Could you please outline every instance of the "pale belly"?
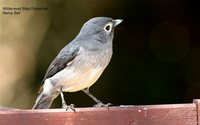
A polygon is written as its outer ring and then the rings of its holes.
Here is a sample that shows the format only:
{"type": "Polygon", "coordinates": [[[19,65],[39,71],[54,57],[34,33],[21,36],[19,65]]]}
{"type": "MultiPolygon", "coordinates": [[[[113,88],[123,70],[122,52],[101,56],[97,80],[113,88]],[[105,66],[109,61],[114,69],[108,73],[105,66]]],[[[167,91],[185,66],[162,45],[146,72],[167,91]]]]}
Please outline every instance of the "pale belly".
{"type": "Polygon", "coordinates": [[[74,71],[70,71],[66,69],[59,73],[59,77],[62,76],[63,76],[63,79],[59,81],[56,85],[58,87],[54,87],[56,88],[62,86],[62,90],[66,92],[74,92],[79,91],[85,88],[89,87],[95,83],[98,79],[102,73],[104,69],[100,67],[99,67],[92,69],[88,69],[87,71],[81,72],[74,71]]]}

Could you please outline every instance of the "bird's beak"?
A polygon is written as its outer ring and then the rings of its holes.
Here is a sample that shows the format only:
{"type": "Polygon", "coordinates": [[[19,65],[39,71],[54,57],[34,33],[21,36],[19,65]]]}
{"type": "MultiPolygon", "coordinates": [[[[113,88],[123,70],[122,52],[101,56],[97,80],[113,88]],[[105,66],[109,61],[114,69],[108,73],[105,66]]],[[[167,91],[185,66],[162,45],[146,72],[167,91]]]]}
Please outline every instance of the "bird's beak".
{"type": "Polygon", "coordinates": [[[122,22],[124,21],[121,19],[117,19],[115,20],[114,21],[114,27],[115,27],[121,23],[122,22]]]}

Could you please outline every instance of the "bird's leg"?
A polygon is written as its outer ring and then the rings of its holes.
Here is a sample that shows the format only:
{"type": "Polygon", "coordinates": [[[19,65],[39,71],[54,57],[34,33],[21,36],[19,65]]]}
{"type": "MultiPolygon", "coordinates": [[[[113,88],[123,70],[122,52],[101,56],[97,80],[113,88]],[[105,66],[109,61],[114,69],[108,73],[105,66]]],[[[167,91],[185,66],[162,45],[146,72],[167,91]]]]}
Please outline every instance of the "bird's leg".
{"type": "Polygon", "coordinates": [[[63,109],[68,107],[67,106],[67,105],[65,101],[64,96],[62,89],[62,86],[60,92],[62,103],[62,107],[63,109]]]}
{"type": "Polygon", "coordinates": [[[94,96],[89,92],[89,88],[86,88],[82,90],[82,91],[92,98],[97,104],[93,106],[96,107],[109,107],[111,104],[112,103],[104,104],[94,96]]]}
{"type": "Polygon", "coordinates": [[[62,107],[64,110],[65,108],[67,112],[68,109],[74,110],[72,111],[76,112],[74,107],[76,106],[73,104],[71,104],[68,106],[65,101],[64,96],[62,89],[62,88],[61,86],[60,92],[62,103],[62,107]]]}

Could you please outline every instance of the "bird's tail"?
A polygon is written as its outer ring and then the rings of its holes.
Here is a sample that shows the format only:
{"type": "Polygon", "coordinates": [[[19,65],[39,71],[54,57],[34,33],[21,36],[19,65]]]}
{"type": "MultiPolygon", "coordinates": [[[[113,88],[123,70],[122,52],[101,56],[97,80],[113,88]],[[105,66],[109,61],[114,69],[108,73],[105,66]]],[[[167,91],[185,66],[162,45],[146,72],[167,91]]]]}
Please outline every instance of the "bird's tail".
{"type": "Polygon", "coordinates": [[[56,96],[54,93],[54,95],[50,94],[48,94],[41,92],[43,93],[39,93],[41,94],[37,97],[35,104],[32,109],[48,109],[53,101],[59,94],[57,92],[56,96]]]}

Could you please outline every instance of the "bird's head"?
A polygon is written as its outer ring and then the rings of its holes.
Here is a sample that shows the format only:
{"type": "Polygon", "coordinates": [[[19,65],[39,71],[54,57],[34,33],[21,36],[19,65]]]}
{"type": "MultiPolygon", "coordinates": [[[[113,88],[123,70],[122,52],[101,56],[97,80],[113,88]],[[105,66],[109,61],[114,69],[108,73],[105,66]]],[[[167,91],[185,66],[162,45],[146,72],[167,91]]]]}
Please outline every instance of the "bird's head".
{"type": "Polygon", "coordinates": [[[105,43],[109,41],[112,41],[114,34],[114,30],[116,26],[120,24],[123,20],[121,19],[117,19],[115,20],[111,18],[105,17],[97,17],[93,18],[86,22],[81,29],[80,33],[79,34],[83,37],[85,37],[91,39],[96,40],[100,42],[105,43]]]}

